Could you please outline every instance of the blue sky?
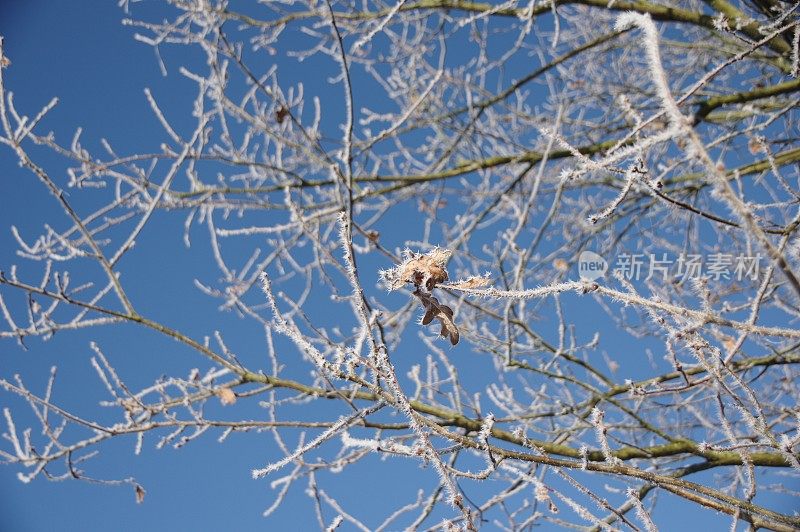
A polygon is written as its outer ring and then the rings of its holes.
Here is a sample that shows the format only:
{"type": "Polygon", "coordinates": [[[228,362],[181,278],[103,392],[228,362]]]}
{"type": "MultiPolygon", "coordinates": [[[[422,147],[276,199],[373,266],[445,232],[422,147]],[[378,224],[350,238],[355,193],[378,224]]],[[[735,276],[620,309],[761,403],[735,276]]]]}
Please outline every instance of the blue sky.
{"type": "MultiPolygon", "coordinates": [[[[151,48],[132,39],[132,30],[120,24],[124,14],[112,1],[3,2],[0,11],[0,32],[5,38],[5,50],[12,63],[5,76],[19,108],[31,113],[58,95],[60,102],[46,126],[61,140],[70,139],[77,124],[84,128],[85,142],[94,150],[100,137],[106,137],[123,152],[157,150],[162,137],[160,127],[148,108],[143,91],[146,85],[177,113],[189,111],[191,102],[180,99],[177,87],[186,90],[186,82],[174,73],[163,79],[151,48]]],[[[157,451],[149,444],[138,458],[133,457],[133,440],[115,442],[104,451],[92,474],[106,478],[137,477],[148,492],[145,503],[137,506],[131,486],[107,487],[81,482],[47,482],[40,478],[29,485],[18,482],[11,467],[0,470],[0,527],[4,530],[93,530],[226,529],[233,523],[246,529],[266,526],[259,513],[268,505],[266,484],[249,481],[249,469],[265,458],[246,438],[233,438],[222,448],[212,439],[200,446],[190,446],[180,451],[157,451]]],[[[99,384],[89,363],[89,335],[80,333],[51,342],[32,341],[27,352],[8,342],[0,348],[4,377],[18,371],[33,389],[42,385],[51,365],[59,365],[60,400],[77,408],[97,410],[77,389],[90,390],[99,384]]],[[[40,230],[43,218],[31,212],[55,214],[48,219],[67,223],[58,213],[56,202],[31,175],[18,168],[9,150],[0,152],[0,173],[3,183],[0,242],[0,261],[5,266],[20,261],[13,253],[16,246],[8,227],[15,223],[23,235],[40,230]]],[[[152,238],[142,239],[143,248],[126,267],[140,272],[128,280],[142,286],[143,294],[162,294],[147,311],[180,327],[181,308],[208,301],[189,285],[171,285],[158,270],[177,270],[183,266],[172,251],[183,248],[175,241],[152,238]],[[139,257],[162,257],[157,262],[139,257]]],[[[95,330],[101,345],[107,345],[121,372],[136,385],[143,385],[161,373],[185,373],[198,362],[191,354],[134,330],[121,331],[95,330]],[[143,341],[133,349],[124,348],[133,336],[143,341]],[[128,338],[113,347],[114,339],[123,336],[128,338]]],[[[159,216],[150,230],[180,235],[159,216]]],[[[21,405],[3,394],[0,403],[23,413],[21,405]]],[[[139,3],[136,9],[149,10],[154,3],[139,3]]],[[[93,398],[103,397],[99,387],[93,398]]]]}
{"type": "MultiPolygon", "coordinates": [[[[250,469],[263,466],[277,455],[269,435],[238,434],[219,445],[213,433],[179,450],[154,448],[155,439],[147,439],[141,456],[133,456],[133,438],[110,442],[86,469],[89,476],[112,479],[134,477],[147,491],[145,502],[137,506],[131,486],[110,487],[75,481],[19,483],[11,467],[0,468],[0,527],[4,530],[180,530],[313,528],[317,524],[302,485],[294,487],[285,505],[267,521],[259,514],[272,503],[271,479],[251,481],[250,469]]],[[[61,100],[42,128],[54,130],[57,138],[66,142],[81,125],[85,144],[95,150],[104,136],[122,153],[158,151],[164,135],[142,92],[148,86],[178,127],[191,127],[192,84],[176,73],[176,66],[198,59],[170,48],[163,54],[170,74],[162,76],[152,49],[132,39],[133,30],[120,24],[124,12],[111,1],[5,1],[0,4],[0,29],[12,66],[5,70],[6,86],[15,93],[16,107],[32,115],[55,95],[61,100]]],[[[183,216],[155,215],[135,251],[123,260],[122,276],[141,313],[200,339],[217,329],[225,332],[229,348],[255,368],[265,360],[263,331],[231,314],[216,312],[216,304],[193,287],[192,277],[212,280],[219,274],[208,267],[210,250],[202,238],[196,238],[189,250],[182,245],[183,216]]],[[[48,343],[32,337],[25,351],[11,342],[0,343],[0,375],[6,379],[17,372],[33,390],[42,390],[51,366],[58,365],[57,397],[63,405],[102,419],[95,402],[105,393],[89,363],[89,340],[96,340],[131,387],[145,386],[162,374],[187,375],[193,367],[207,367],[190,350],[127,325],[65,334],[48,343]]],[[[320,474],[322,486],[337,485],[336,499],[375,526],[388,509],[414,500],[417,489],[430,490],[437,479],[431,470],[420,472],[417,463],[373,459],[360,463],[341,481],[329,473],[320,474]],[[374,495],[375,474],[382,480],[382,496],[374,495]]],[[[0,269],[21,261],[8,226],[15,224],[22,235],[35,236],[44,222],[67,224],[55,201],[31,174],[19,168],[9,149],[0,146],[0,269]]],[[[327,85],[326,76],[337,74],[330,66],[311,62],[285,71],[287,78],[308,79],[308,90],[339,102],[342,87],[327,85]],[[303,69],[318,69],[321,75],[309,76],[303,69]]],[[[664,494],[656,515],[670,529],[691,514],[694,525],[728,523],[664,494]]],[[[612,321],[574,296],[565,296],[565,311],[576,324],[614,327],[612,321]]],[[[461,346],[462,377],[477,390],[490,362],[461,346]]],[[[399,246],[413,221],[396,214],[381,225],[382,237],[399,246]]],[[[623,365],[619,379],[647,376],[652,369],[638,357],[623,365]]],[[[138,16],[159,19],[162,8],[158,2],[133,3],[138,16]]],[[[316,403],[308,418],[333,419],[344,410],[316,403]]],[[[622,351],[642,346],[636,338],[616,338],[605,346],[622,351]]],[[[23,413],[25,404],[7,394],[0,394],[0,404],[23,413]]],[[[389,266],[377,259],[365,259],[364,272],[389,266]]],[[[63,164],[42,151],[41,161],[63,170],[63,164]]],[[[776,498],[770,506],[788,511],[786,499],[776,498]]],[[[301,364],[286,371],[303,376],[309,369],[301,364]]],[[[208,412],[224,417],[227,411],[214,403],[208,412]]],[[[369,90],[361,91],[359,103],[369,103],[369,90]]],[[[419,360],[408,359],[398,363],[402,369],[419,360]]],[[[17,426],[33,421],[21,413],[17,426]]],[[[553,329],[553,317],[545,315],[542,321],[553,329]]],[[[332,306],[328,318],[335,321],[337,308],[332,306]]],[[[449,61],[462,60],[455,50],[449,61]]],[[[601,485],[604,479],[585,480],[601,485]]]]}

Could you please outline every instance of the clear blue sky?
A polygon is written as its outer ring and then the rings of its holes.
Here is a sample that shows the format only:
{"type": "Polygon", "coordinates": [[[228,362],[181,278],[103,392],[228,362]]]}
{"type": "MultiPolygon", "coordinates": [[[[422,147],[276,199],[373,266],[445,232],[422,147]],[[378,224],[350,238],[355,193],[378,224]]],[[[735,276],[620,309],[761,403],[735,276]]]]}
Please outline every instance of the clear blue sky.
{"type": "MultiPolygon", "coordinates": [[[[296,485],[284,507],[267,521],[259,514],[272,503],[271,479],[251,481],[250,469],[263,466],[276,456],[273,440],[267,435],[235,435],[221,445],[212,433],[178,451],[168,448],[156,451],[154,439],[147,440],[141,456],[133,456],[133,438],[112,442],[87,467],[88,476],[113,479],[134,476],[148,492],[144,503],[137,506],[131,487],[107,487],[75,481],[52,483],[40,478],[28,485],[17,482],[13,468],[0,468],[0,530],[229,530],[311,528],[316,524],[308,497],[296,485]]],[[[31,115],[56,95],[61,101],[44,125],[65,143],[78,125],[84,128],[83,141],[94,150],[103,136],[123,153],[158,150],[164,136],[145,99],[143,89],[149,87],[179,125],[190,127],[192,86],[174,70],[185,59],[173,50],[164,55],[171,74],[162,78],[152,48],[132,40],[132,29],[121,26],[122,12],[111,0],[3,0],[0,4],[0,29],[12,66],[5,71],[7,87],[15,93],[16,107],[31,115]]],[[[29,338],[27,351],[10,342],[0,343],[0,375],[6,379],[18,372],[33,389],[41,392],[51,365],[59,365],[57,396],[60,403],[86,413],[97,413],[96,400],[107,398],[90,365],[89,340],[97,340],[132,387],[143,386],[162,374],[186,375],[192,367],[208,367],[190,351],[128,326],[65,334],[50,342],[29,338]]],[[[199,293],[192,285],[192,276],[215,276],[215,271],[194,269],[191,277],[181,276],[182,271],[209,260],[207,247],[199,237],[190,251],[184,248],[180,239],[183,217],[155,216],[135,252],[125,259],[122,269],[128,291],[135,296],[143,313],[199,338],[222,329],[232,350],[256,367],[264,352],[263,333],[233,316],[215,311],[217,303],[199,293]]],[[[53,199],[32,175],[20,169],[8,148],[0,146],[0,269],[22,261],[14,253],[16,246],[8,227],[15,223],[23,236],[37,234],[45,219],[67,224],[53,199]]],[[[359,515],[384,515],[386,510],[414,500],[418,488],[429,490],[436,480],[432,471],[421,472],[410,462],[375,461],[359,464],[338,487],[337,498],[359,515]],[[383,494],[378,496],[374,488],[376,474],[392,482],[381,482],[383,494]]],[[[690,514],[695,526],[726,527],[729,519],[698,511],[662,494],[663,502],[656,514],[668,528],[677,527],[690,514]]],[[[482,363],[464,349],[464,379],[480,380],[482,363]]],[[[597,313],[567,300],[565,307],[580,322],[598,322],[597,313]]],[[[159,2],[146,1],[132,4],[137,12],[158,20],[159,2]]],[[[0,404],[23,413],[25,404],[0,392],[0,404]]],[[[631,361],[623,370],[635,376],[645,370],[644,362],[631,361]]],[[[309,418],[329,419],[333,410],[309,412],[309,418]]],[[[383,228],[390,237],[400,225],[397,220],[383,228]]],[[[632,339],[616,344],[621,348],[636,344],[632,339]]],[[[18,428],[33,420],[19,416],[18,428]]],[[[336,483],[336,478],[325,473],[325,482],[336,483]]],[[[317,76],[320,91],[325,84],[324,76],[317,76]]],[[[328,88],[339,98],[341,87],[328,88]]],[[[41,161],[54,162],[46,154],[41,161]]]]}
{"type": "MultiPolygon", "coordinates": [[[[79,124],[84,130],[84,142],[94,150],[99,147],[98,140],[104,136],[123,152],[156,150],[164,137],[148,106],[143,91],[146,85],[172,109],[176,120],[190,111],[189,85],[173,70],[166,79],[161,76],[152,48],[132,40],[132,30],[119,23],[125,14],[111,1],[3,1],[0,5],[0,29],[12,66],[5,71],[8,88],[14,91],[17,107],[30,115],[56,95],[61,101],[44,127],[54,130],[58,139],[68,141],[79,124]]],[[[99,478],[136,477],[147,491],[145,503],[137,506],[131,486],[107,487],[81,482],[47,482],[43,478],[26,485],[16,480],[13,468],[0,468],[0,530],[167,530],[252,529],[268,526],[260,514],[271,502],[271,491],[265,482],[251,481],[250,469],[266,464],[269,441],[255,442],[248,435],[219,445],[213,435],[199,445],[190,445],[179,451],[154,449],[155,440],[148,442],[139,458],[133,456],[133,439],[112,443],[86,472],[99,478]]],[[[0,366],[5,379],[18,372],[32,388],[40,390],[51,365],[59,366],[58,400],[88,413],[99,410],[87,397],[106,398],[89,363],[89,339],[97,339],[133,386],[146,384],[161,374],[187,375],[191,367],[207,367],[188,351],[128,328],[122,330],[98,329],[89,334],[78,333],[48,342],[31,339],[28,352],[7,341],[0,345],[0,366]]],[[[169,231],[175,239],[142,238],[145,248],[127,258],[128,281],[140,286],[138,297],[151,314],[203,336],[218,328],[242,326],[236,320],[213,311],[215,303],[200,295],[187,278],[183,284],[175,281],[175,275],[192,257],[181,252],[179,221],[156,217],[152,232],[169,231]],[[198,317],[181,310],[204,306],[219,322],[211,326],[194,322],[198,317]]],[[[19,169],[10,150],[0,149],[0,205],[0,260],[3,270],[20,261],[8,226],[15,223],[23,236],[40,230],[44,220],[66,224],[55,202],[31,174],[19,169]]],[[[5,394],[0,395],[0,404],[22,414],[27,407],[5,394]]],[[[275,516],[278,522],[313,517],[306,512],[291,516],[292,505],[275,516]]],[[[154,13],[161,9],[158,2],[136,3],[136,10],[154,13]]],[[[23,416],[17,422],[19,428],[32,421],[23,416]]],[[[302,492],[294,498],[305,504],[302,492]]]]}

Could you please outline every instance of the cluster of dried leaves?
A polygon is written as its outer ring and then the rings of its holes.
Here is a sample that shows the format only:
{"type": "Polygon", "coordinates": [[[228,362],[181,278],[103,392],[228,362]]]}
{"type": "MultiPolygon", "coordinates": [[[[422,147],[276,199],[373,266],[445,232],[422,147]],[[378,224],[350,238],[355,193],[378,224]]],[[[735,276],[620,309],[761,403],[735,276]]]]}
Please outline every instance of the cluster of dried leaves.
{"type": "MultiPolygon", "coordinates": [[[[413,295],[419,299],[425,311],[421,321],[421,325],[428,325],[437,319],[441,325],[440,336],[448,338],[452,345],[456,345],[460,338],[460,333],[454,321],[454,313],[451,307],[440,303],[431,293],[435,287],[449,279],[446,266],[451,254],[450,250],[437,247],[425,254],[417,253],[407,249],[403,253],[403,260],[398,266],[380,272],[382,278],[390,290],[396,290],[408,283],[413,284],[415,288],[413,295]]],[[[483,277],[472,277],[466,280],[447,286],[457,288],[478,288],[486,285],[489,281],[483,277]]]]}
{"type": "Polygon", "coordinates": [[[422,303],[425,310],[421,323],[423,325],[428,325],[436,318],[441,324],[441,328],[440,335],[445,338],[449,338],[452,345],[456,345],[459,341],[460,335],[459,331],[453,319],[453,310],[447,305],[440,304],[437,298],[425,293],[420,290],[415,290],[414,295],[418,297],[422,303]]]}
{"type": "Polygon", "coordinates": [[[446,266],[451,254],[450,250],[436,247],[426,254],[417,253],[407,249],[402,252],[403,260],[398,266],[380,272],[381,277],[387,285],[390,291],[399,289],[407,283],[413,284],[418,289],[424,286],[429,293],[436,285],[449,280],[446,266]]]}

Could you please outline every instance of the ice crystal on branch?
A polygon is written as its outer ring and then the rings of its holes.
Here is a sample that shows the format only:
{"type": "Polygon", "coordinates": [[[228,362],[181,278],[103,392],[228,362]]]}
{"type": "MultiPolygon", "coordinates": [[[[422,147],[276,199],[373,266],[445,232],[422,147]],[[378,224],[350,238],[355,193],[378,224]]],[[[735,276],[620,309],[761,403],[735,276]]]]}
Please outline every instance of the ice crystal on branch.
{"type": "Polygon", "coordinates": [[[478,289],[488,287],[491,283],[489,277],[489,273],[482,276],[472,276],[466,279],[463,279],[448,285],[448,288],[465,289],[478,289]]]}

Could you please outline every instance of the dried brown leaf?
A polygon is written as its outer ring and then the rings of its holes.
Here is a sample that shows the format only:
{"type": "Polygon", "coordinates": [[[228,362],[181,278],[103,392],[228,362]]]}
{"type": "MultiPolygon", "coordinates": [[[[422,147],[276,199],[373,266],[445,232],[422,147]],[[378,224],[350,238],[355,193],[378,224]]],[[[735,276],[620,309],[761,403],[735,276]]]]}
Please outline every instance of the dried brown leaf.
{"type": "Polygon", "coordinates": [[[751,137],[748,143],[748,148],[749,152],[753,155],[757,155],[759,153],[764,150],[764,145],[761,138],[757,137],[751,137]]]}
{"type": "Polygon", "coordinates": [[[440,335],[445,338],[449,338],[452,345],[456,345],[458,343],[460,336],[458,329],[454,322],[450,317],[443,313],[440,313],[437,317],[442,324],[441,332],[440,335]]]}
{"type": "Polygon", "coordinates": [[[137,484],[134,485],[135,491],[135,499],[137,504],[139,504],[143,503],[146,493],[146,492],[142,486],[137,483],[137,484]]]}
{"type": "Polygon", "coordinates": [[[446,281],[448,278],[448,274],[444,268],[426,256],[421,256],[404,263],[401,272],[401,279],[405,282],[409,282],[417,286],[425,285],[426,289],[430,290],[436,286],[436,284],[446,281]]]}
{"type": "Polygon", "coordinates": [[[726,335],[722,337],[722,343],[728,353],[732,352],[737,343],[735,339],[732,337],[726,335]]]}
{"type": "Polygon", "coordinates": [[[562,258],[557,258],[553,260],[553,265],[555,269],[561,272],[565,272],[569,270],[569,263],[565,260],[562,258]]]}
{"type": "Polygon", "coordinates": [[[282,124],[289,115],[289,110],[284,106],[280,106],[275,112],[275,117],[278,124],[282,124]]]}
{"type": "Polygon", "coordinates": [[[458,330],[454,328],[454,329],[450,331],[450,341],[453,346],[457,345],[460,339],[460,334],[458,330]]]}
{"type": "Polygon", "coordinates": [[[237,398],[234,392],[229,388],[218,388],[215,393],[219,399],[222,405],[226,406],[234,404],[236,402],[237,398]]]}
{"type": "Polygon", "coordinates": [[[425,254],[416,253],[409,250],[404,251],[404,261],[394,268],[380,272],[381,276],[387,284],[390,290],[396,290],[408,282],[418,287],[423,287],[430,292],[436,285],[448,280],[448,274],[446,270],[446,265],[451,252],[441,248],[436,248],[425,254]]]}
{"type": "Polygon", "coordinates": [[[439,303],[437,298],[421,291],[417,290],[413,294],[419,298],[425,310],[425,313],[421,321],[421,325],[428,325],[436,318],[441,324],[440,337],[448,338],[452,345],[456,345],[460,338],[460,333],[453,319],[454,313],[451,307],[439,303]]]}
{"type": "Polygon", "coordinates": [[[473,276],[463,280],[461,280],[449,286],[456,288],[464,288],[471,289],[482,288],[490,285],[490,281],[487,277],[481,276],[473,276]]]}

